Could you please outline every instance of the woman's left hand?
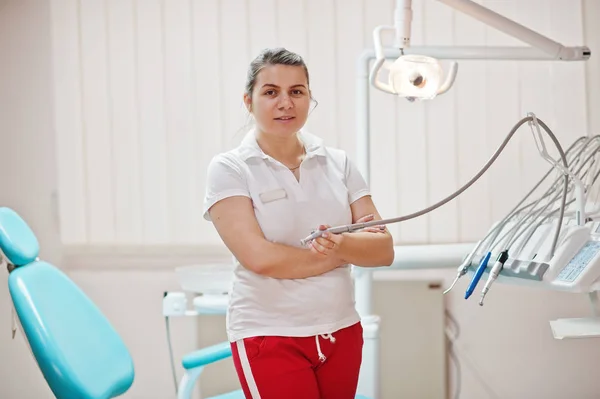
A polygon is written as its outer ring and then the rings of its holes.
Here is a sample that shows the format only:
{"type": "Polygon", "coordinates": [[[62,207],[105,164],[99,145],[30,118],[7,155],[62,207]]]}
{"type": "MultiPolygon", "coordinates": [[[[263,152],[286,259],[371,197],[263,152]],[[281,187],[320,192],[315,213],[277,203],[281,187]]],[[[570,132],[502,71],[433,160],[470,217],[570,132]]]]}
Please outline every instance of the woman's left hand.
{"type": "MultiPolygon", "coordinates": [[[[344,238],[342,234],[332,234],[328,232],[324,232],[322,236],[315,239],[311,241],[311,245],[313,249],[325,255],[337,255],[340,248],[342,244],[344,238]]],[[[326,225],[321,225],[317,230],[326,230],[332,226],[326,225]]]]}

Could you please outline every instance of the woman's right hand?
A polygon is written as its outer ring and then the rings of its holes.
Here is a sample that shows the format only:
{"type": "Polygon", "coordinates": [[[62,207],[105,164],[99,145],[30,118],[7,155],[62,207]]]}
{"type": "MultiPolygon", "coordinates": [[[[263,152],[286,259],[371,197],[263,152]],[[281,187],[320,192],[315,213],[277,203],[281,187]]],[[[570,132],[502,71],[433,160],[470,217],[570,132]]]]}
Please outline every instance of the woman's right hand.
{"type": "MultiPolygon", "coordinates": [[[[385,225],[374,225],[376,226],[372,226],[364,228],[358,231],[364,232],[368,232],[379,233],[385,231],[385,225]]],[[[369,214],[369,215],[364,216],[356,221],[356,223],[364,223],[372,221],[374,219],[374,215],[373,214],[369,214]]]]}
{"type": "MultiPolygon", "coordinates": [[[[336,251],[322,252],[315,248],[314,243],[309,244],[311,252],[328,263],[331,268],[333,269],[347,264],[348,262],[336,255],[336,251]]],[[[384,225],[376,225],[374,226],[367,227],[357,231],[364,232],[381,233],[386,230],[384,225]]],[[[357,220],[356,223],[364,223],[372,221],[374,219],[374,215],[370,214],[362,217],[357,220]]],[[[332,226],[326,225],[322,225],[318,227],[318,230],[325,230],[332,226]]]]}

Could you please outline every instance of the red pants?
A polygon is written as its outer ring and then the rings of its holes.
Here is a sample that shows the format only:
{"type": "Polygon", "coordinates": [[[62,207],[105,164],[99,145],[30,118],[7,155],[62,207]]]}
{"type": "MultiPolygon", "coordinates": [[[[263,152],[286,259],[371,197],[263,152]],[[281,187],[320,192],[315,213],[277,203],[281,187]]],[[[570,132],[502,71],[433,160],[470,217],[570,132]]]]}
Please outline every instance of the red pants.
{"type": "Polygon", "coordinates": [[[307,337],[293,337],[265,336],[247,338],[231,344],[234,364],[246,399],[354,399],[356,393],[360,366],[362,360],[363,330],[360,322],[331,334],[307,337]]]}

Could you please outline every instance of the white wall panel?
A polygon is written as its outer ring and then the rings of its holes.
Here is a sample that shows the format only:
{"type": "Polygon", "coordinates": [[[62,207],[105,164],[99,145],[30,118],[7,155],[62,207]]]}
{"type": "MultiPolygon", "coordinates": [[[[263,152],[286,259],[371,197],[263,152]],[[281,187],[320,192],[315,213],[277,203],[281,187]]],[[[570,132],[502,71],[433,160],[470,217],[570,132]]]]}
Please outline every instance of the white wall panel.
{"type": "MultiPolygon", "coordinates": [[[[487,161],[491,155],[488,144],[489,140],[486,133],[487,119],[487,112],[486,99],[488,95],[486,88],[486,73],[481,69],[485,67],[481,61],[460,61],[459,72],[454,89],[455,100],[465,112],[456,112],[455,136],[456,144],[457,186],[467,183],[487,161]]],[[[485,174],[465,192],[456,199],[458,226],[458,240],[467,242],[478,240],[484,227],[492,224],[491,208],[486,201],[482,204],[482,199],[490,198],[490,174],[485,174]]],[[[454,21],[455,25],[455,41],[458,45],[475,46],[482,46],[486,44],[486,26],[461,13],[456,13],[454,21]]]]}
{"type": "Polygon", "coordinates": [[[307,57],[313,95],[318,102],[318,106],[313,111],[307,123],[307,129],[319,134],[324,140],[327,145],[338,146],[338,120],[336,99],[337,95],[337,86],[336,73],[338,69],[336,53],[336,6],[334,0],[306,0],[307,13],[310,17],[307,22],[307,41],[308,46],[307,57]]]}
{"type": "MultiPolygon", "coordinates": [[[[195,205],[199,212],[197,217],[201,217],[201,202],[204,192],[206,178],[205,171],[210,159],[223,148],[221,141],[222,122],[223,118],[220,107],[222,94],[221,81],[226,74],[222,71],[220,56],[220,38],[219,25],[214,23],[219,13],[219,0],[194,0],[192,4],[193,60],[193,67],[192,72],[194,76],[193,90],[194,106],[194,134],[196,138],[197,159],[194,164],[189,167],[188,172],[197,182],[196,188],[198,201],[195,205]]],[[[211,243],[218,243],[218,236],[211,224],[197,219],[197,230],[196,242],[211,243]]]]}
{"type": "MultiPolygon", "coordinates": [[[[430,154],[428,150],[429,136],[423,133],[428,131],[427,103],[421,102],[410,103],[406,100],[398,98],[395,102],[395,132],[396,142],[395,155],[390,159],[396,159],[397,163],[394,167],[396,171],[395,184],[398,198],[395,212],[399,215],[411,214],[432,204],[429,193],[430,184],[428,179],[430,154]]],[[[399,224],[393,233],[397,242],[418,243],[428,242],[431,213],[408,220],[399,224]]],[[[424,2],[415,2],[413,8],[414,16],[411,43],[416,46],[426,45],[426,15],[425,10],[427,6],[424,2]]]]}
{"type": "Polygon", "coordinates": [[[87,225],[88,205],[86,185],[87,173],[85,166],[86,151],[84,147],[85,135],[82,112],[82,90],[79,23],[79,8],[77,0],[52,2],[51,10],[53,47],[54,111],[54,128],[56,132],[56,149],[57,169],[60,201],[58,207],[62,241],[71,244],[84,244],[88,242],[87,225]]]}
{"type": "MultiPolygon", "coordinates": [[[[248,20],[248,2],[236,0],[219,0],[220,39],[219,48],[221,74],[220,81],[222,94],[220,103],[222,120],[221,130],[215,134],[222,136],[224,146],[221,150],[229,149],[239,142],[241,138],[242,129],[248,121],[246,117],[247,112],[243,102],[243,93],[248,65],[251,60],[249,34],[251,30],[248,20]]],[[[206,59],[212,58],[213,54],[205,54],[206,59]]],[[[214,77],[206,76],[206,80],[214,77]]],[[[204,171],[197,171],[197,173],[204,173],[204,171]]]]}
{"type": "Polygon", "coordinates": [[[273,42],[277,42],[277,35],[278,15],[277,0],[253,0],[248,3],[248,14],[249,34],[250,42],[249,47],[251,55],[258,54],[265,47],[265,43],[273,42]]]}
{"type": "MultiPolygon", "coordinates": [[[[394,0],[337,0],[315,1],[256,0],[96,1],[52,1],[55,94],[61,230],[62,240],[67,245],[220,244],[217,233],[201,216],[206,166],[215,153],[237,146],[250,121],[242,99],[248,64],[265,47],[283,46],[302,55],[309,66],[313,93],[319,104],[309,117],[308,128],[325,139],[326,143],[346,149],[354,160],[360,148],[356,148],[356,64],[364,48],[372,48],[372,29],[379,25],[393,23],[394,0]]],[[[371,154],[371,184],[377,206],[384,218],[412,213],[443,199],[469,180],[484,165],[514,124],[528,112],[534,112],[551,126],[566,148],[577,137],[587,134],[585,99],[585,72],[583,63],[493,61],[461,61],[454,89],[431,102],[412,103],[372,89],[370,94],[371,154]]],[[[487,174],[461,196],[428,215],[389,227],[398,242],[411,244],[472,241],[481,237],[493,222],[505,214],[549,167],[537,154],[529,129],[522,128],[487,174]]],[[[523,45],[518,41],[431,0],[414,0],[413,45],[523,45]]],[[[477,0],[483,4],[567,45],[582,45],[580,0],[477,0]]]]}
{"type": "Polygon", "coordinates": [[[141,148],[138,115],[138,105],[136,89],[136,35],[134,21],[135,10],[133,1],[111,0],[107,2],[108,62],[108,67],[110,102],[110,116],[112,132],[113,181],[115,241],[141,244],[143,235],[142,185],[140,156],[141,148]]]}
{"type": "Polygon", "coordinates": [[[356,159],[355,154],[356,133],[355,129],[356,97],[356,87],[355,83],[357,58],[364,48],[363,40],[365,39],[363,29],[364,23],[363,0],[336,0],[335,5],[336,10],[335,17],[336,31],[335,45],[337,68],[335,75],[336,82],[335,103],[337,111],[336,116],[336,123],[338,131],[338,144],[341,148],[345,148],[352,159],[356,159]]]}
{"type": "MultiPolygon", "coordinates": [[[[521,99],[519,87],[520,83],[518,67],[520,62],[514,61],[484,61],[479,63],[481,73],[485,73],[484,80],[486,96],[483,104],[471,111],[476,112],[485,109],[486,124],[487,146],[480,150],[488,154],[487,159],[498,148],[514,124],[523,116],[520,112],[520,105],[521,99]]],[[[506,215],[521,198],[520,183],[522,176],[519,160],[519,144],[522,135],[531,134],[522,128],[506,147],[502,154],[491,167],[487,176],[490,182],[489,201],[479,201],[482,207],[490,204],[492,222],[506,215]]],[[[487,26],[485,32],[486,44],[493,46],[514,46],[523,45],[519,41],[487,26]]],[[[515,2],[485,0],[483,4],[511,19],[518,17],[517,8],[519,4],[515,2]]],[[[466,138],[477,133],[466,133],[466,138]]],[[[484,234],[484,230],[480,230],[478,235],[484,234]]],[[[466,108],[458,111],[467,112],[466,108]]],[[[480,225],[480,229],[485,227],[480,225]]]]}
{"type": "Polygon", "coordinates": [[[303,56],[306,62],[310,62],[308,51],[308,23],[309,18],[306,0],[291,1],[287,0],[276,0],[277,19],[276,24],[277,31],[273,39],[265,41],[263,47],[274,47],[272,41],[276,42],[275,46],[282,46],[303,56]]]}
{"type": "MultiPolygon", "coordinates": [[[[399,199],[396,187],[396,177],[398,172],[397,161],[396,143],[398,139],[396,133],[396,107],[397,99],[378,90],[371,90],[369,105],[369,112],[371,136],[370,155],[371,162],[370,185],[374,195],[374,201],[381,215],[396,215],[399,199]]],[[[377,26],[391,24],[393,16],[393,1],[379,1],[376,7],[369,2],[364,2],[364,42],[367,43],[367,48],[372,48],[373,38],[372,30],[377,26]]],[[[399,224],[393,224],[388,227],[394,237],[398,237],[399,224]]],[[[390,32],[384,32],[382,36],[383,43],[389,43],[393,36],[390,32]]],[[[357,147],[357,151],[365,150],[357,147]]]]}
{"type": "Polygon", "coordinates": [[[86,168],[86,183],[88,206],[88,221],[89,241],[103,244],[115,242],[114,174],[119,172],[114,170],[112,142],[113,129],[109,112],[111,97],[120,93],[109,93],[107,27],[106,2],[96,2],[82,1],[79,6],[80,44],[82,90],[83,130],[85,134],[86,168]]]}
{"type": "MultiPolygon", "coordinates": [[[[456,190],[460,183],[457,178],[458,161],[457,152],[457,138],[460,136],[456,129],[456,116],[461,110],[456,101],[456,92],[450,90],[433,101],[425,103],[426,131],[426,148],[428,168],[425,177],[427,184],[427,203],[432,204],[444,198],[456,190]]],[[[424,1],[422,19],[424,20],[423,45],[434,45],[451,46],[456,44],[454,10],[438,2],[424,1]],[[436,29],[429,29],[428,21],[436,21],[436,29]]],[[[428,237],[430,241],[443,243],[448,242],[454,242],[458,236],[458,209],[456,201],[452,201],[428,214],[428,237]]],[[[446,61],[442,64],[447,68],[450,62],[446,61]]],[[[413,151],[409,146],[404,151],[413,151]]]]}
{"type": "Polygon", "coordinates": [[[141,180],[142,193],[140,206],[142,211],[143,242],[150,244],[165,243],[169,242],[169,220],[172,216],[172,208],[169,207],[168,196],[167,132],[165,106],[165,51],[163,23],[163,9],[159,0],[143,1],[134,2],[136,11],[132,22],[136,28],[136,45],[137,77],[136,82],[137,92],[141,164],[141,180]]]}

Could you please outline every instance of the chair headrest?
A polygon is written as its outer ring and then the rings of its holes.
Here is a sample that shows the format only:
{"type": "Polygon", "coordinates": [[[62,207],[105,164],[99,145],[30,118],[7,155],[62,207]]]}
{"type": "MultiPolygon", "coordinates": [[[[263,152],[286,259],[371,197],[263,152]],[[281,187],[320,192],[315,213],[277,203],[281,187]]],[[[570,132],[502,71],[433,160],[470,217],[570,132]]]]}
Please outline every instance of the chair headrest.
{"type": "Polygon", "coordinates": [[[34,233],[23,219],[12,209],[5,207],[0,207],[0,247],[6,258],[9,263],[17,267],[25,265],[35,261],[39,254],[39,243],[34,233]]]}

